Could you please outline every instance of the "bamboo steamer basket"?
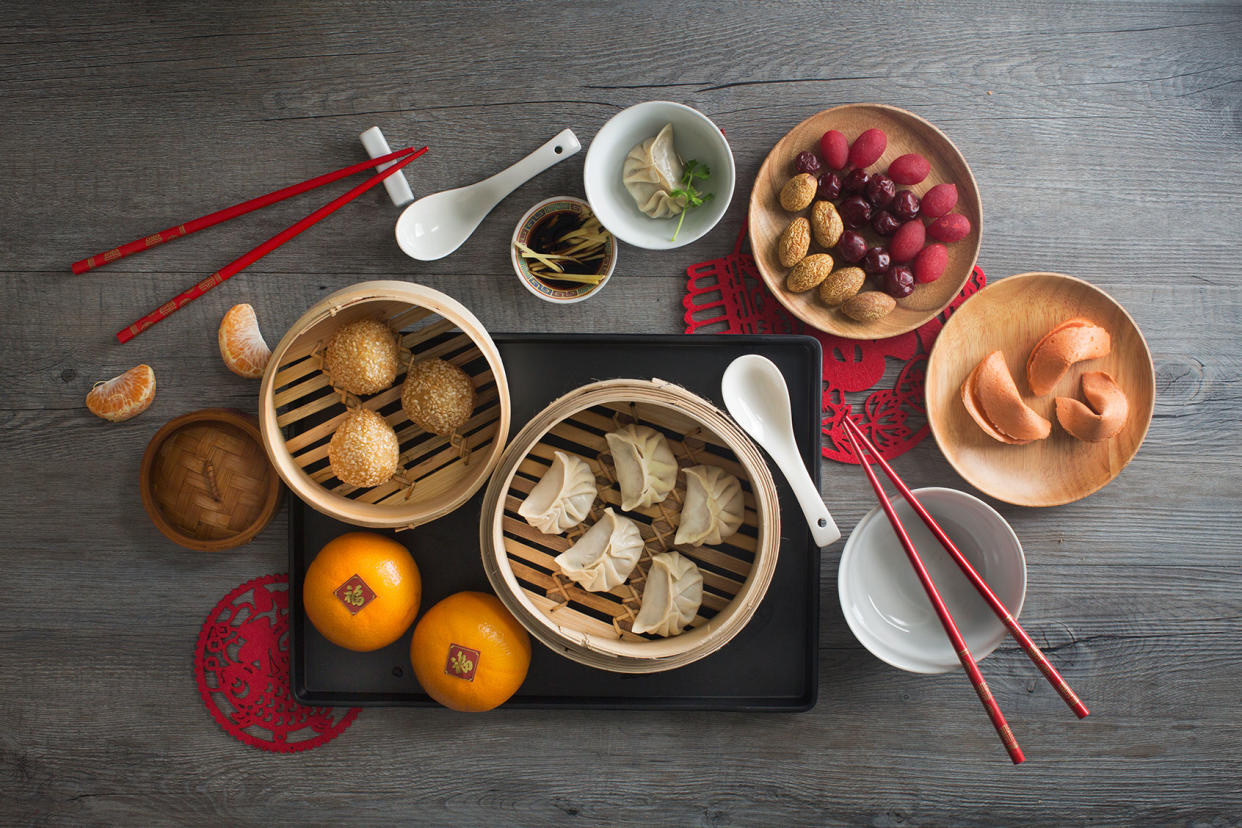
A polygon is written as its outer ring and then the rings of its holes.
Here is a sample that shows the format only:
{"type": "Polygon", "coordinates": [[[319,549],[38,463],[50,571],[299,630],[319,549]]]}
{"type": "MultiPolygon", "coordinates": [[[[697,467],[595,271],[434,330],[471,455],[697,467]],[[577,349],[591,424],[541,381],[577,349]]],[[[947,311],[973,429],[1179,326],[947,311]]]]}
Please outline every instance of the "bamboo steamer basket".
{"type": "Polygon", "coordinates": [[[780,540],[779,509],[773,476],[755,443],[710,402],[663,380],[616,379],[586,385],[554,401],[521,430],[510,445],[486,491],[480,525],[481,552],[485,571],[496,594],[533,636],[558,653],[587,666],[623,673],[650,673],[676,668],[701,659],[725,645],[746,625],[764,597],[776,565],[780,540]],[[716,547],[673,546],[685,490],[685,476],[679,473],[676,487],[663,503],[623,514],[638,521],[646,544],[638,565],[626,583],[608,592],[587,592],[561,573],[553,558],[571,546],[610,507],[620,513],[620,493],[604,434],[632,421],[650,426],[665,434],[681,468],[702,463],[720,466],[741,480],[746,509],[741,530],[716,547]],[[631,626],[641,602],[642,588],[653,554],[675,548],[698,565],[703,577],[705,599],[689,629],[669,638],[632,633],[631,626]],[[545,535],[516,514],[519,506],[550,465],[556,449],[585,459],[596,474],[598,496],[586,521],[563,536],[545,535]]]}
{"type": "Polygon", "coordinates": [[[309,309],[283,337],[272,353],[261,384],[259,420],[263,443],[275,469],[290,489],[312,508],[343,522],[370,528],[412,528],[442,516],[462,505],[481,487],[500,460],[510,425],[510,397],[500,353],[482,324],[465,306],[439,291],[402,281],[368,281],[337,291],[309,309]],[[449,438],[425,432],[409,421],[400,405],[406,362],[391,388],[359,400],[333,390],[322,368],[322,352],[328,340],[342,325],[364,318],[381,319],[400,335],[400,345],[418,359],[440,357],[461,368],[473,379],[477,405],[465,425],[449,438]],[[401,445],[399,476],[373,488],[353,488],[334,477],[327,460],[328,441],[347,412],[346,401],[376,410],[394,427],[401,445]]]}

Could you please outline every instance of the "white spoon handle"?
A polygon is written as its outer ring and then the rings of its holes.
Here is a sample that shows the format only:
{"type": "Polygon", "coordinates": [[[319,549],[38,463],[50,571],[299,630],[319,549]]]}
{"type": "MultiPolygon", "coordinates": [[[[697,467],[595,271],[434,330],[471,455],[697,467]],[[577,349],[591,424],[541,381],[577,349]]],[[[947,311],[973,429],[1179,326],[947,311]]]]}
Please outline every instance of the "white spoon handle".
{"type": "Polygon", "coordinates": [[[495,205],[528,180],[541,173],[550,167],[580,151],[581,145],[572,130],[565,129],[524,158],[502,171],[480,182],[477,186],[491,198],[490,205],[485,212],[489,212],[495,205]]]}
{"type": "Polygon", "coordinates": [[[805,516],[814,540],[819,547],[826,547],[840,538],[840,532],[801,459],[791,446],[775,452],[768,450],[787,479],[805,516]]]}

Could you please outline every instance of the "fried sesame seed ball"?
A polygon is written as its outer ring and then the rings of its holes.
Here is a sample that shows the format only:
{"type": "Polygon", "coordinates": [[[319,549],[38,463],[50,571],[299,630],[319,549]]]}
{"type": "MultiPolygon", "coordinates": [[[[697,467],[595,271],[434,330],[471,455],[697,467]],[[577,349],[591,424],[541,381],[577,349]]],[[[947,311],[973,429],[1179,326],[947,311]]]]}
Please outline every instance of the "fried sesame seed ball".
{"type": "Polygon", "coordinates": [[[400,454],[399,442],[394,430],[381,415],[370,409],[359,407],[348,413],[331,438],[328,449],[329,464],[336,477],[348,485],[359,487],[373,487],[388,481],[396,472],[400,454]]]}
{"type": "Polygon", "coordinates": [[[376,319],[362,319],[343,326],[329,339],[324,356],[324,365],[335,388],[355,394],[373,394],[391,387],[399,370],[399,356],[396,336],[388,326],[376,319]]]}
{"type": "Polygon", "coordinates": [[[411,421],[425,430],[441,436],[451,435],[466,422],[475,407],[475,392],[471,378],[459,368],[441,359],[428,359],[417,363],[409,369],[403,386],[402,407],[411,421]]]}

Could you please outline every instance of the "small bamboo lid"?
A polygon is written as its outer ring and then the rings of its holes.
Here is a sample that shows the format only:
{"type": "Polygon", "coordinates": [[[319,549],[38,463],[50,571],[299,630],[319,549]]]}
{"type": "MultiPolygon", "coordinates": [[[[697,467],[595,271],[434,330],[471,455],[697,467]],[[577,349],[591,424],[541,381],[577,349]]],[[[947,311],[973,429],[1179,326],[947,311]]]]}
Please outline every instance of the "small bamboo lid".
{"type": "Polygon", "coordinates": [[[185,547],[200,551],[218,551],[246,544],[269,523],[279,503],[280,481],[267,456],[254,418],[234,410],[216,408],[183,414],[164,425],[151,440],[142,459],[140,482],[143,503],[152,521],[168,538],[185,547]]]}

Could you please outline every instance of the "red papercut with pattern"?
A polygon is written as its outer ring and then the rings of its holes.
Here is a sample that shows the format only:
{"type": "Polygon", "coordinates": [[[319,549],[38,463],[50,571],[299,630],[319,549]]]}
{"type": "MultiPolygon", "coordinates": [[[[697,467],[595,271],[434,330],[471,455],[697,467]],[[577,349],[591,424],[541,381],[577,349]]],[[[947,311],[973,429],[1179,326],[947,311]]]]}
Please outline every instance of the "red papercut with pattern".
{"type": "Polygon", "coordinates": [[[199,636],[195,656],[196,681],[206,708],[226,732],[248,745],[269,751],[286,753],[309,750],[334,739],[352,723],[361,708],[340,711],[329,707],[306,707],[293,700],[290,691],[288,600],[288,575],[280,574],[260,577],[240,585],[219,602],[206,619],[199,636]]]}
{"type": "Polygon", "coordinates": [[[730,255],[688,266],[687,294],[683,297],[685,333],[809,334],[819,339],[823,350],[822,456],[845,463],[857,463],[844,430],[843,417],[852,416],[886,459],[893,459],[917,445],[930,431],[925,418],[924,379],[927,356],[947,317],[967,298],[986,284],[985,274],[977,266],[963,290],[944,312],[914,331],[883,340],[867,341],[847,339],[816,330],[791,315],[771,294],[758,271],[750,251],[744,223],[730,255]],[[896,370],[890,388],[875,387],[896,370]]]}

